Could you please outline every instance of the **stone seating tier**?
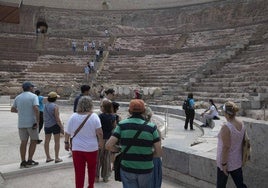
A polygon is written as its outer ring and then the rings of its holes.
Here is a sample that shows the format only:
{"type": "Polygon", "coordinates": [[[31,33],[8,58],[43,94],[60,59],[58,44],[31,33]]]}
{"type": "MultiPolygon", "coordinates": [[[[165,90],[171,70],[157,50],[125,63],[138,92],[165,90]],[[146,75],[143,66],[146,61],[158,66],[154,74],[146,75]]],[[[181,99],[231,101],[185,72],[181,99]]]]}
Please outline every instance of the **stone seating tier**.
{"type": "Polygon", "coordinates": [[[0,49],[8,51],[8,50],[21,51],[21,50],[25,51],[36,48],[35,47],[35,37],[30,35],[13,35],[4,34],[0,35],[0,41],[1,41],[0,45],[0,49]]]}
{"type": "Polygon", "coordinates": [[[225,46],[230,44],[230,40],[233,43],[237,43],[243,41],[248,40],[256,30],[259,24],[254,25],[235,28],[231,28],[218,30],[199,31],[193,32],[187,32],[187,34],[179,34],[181,33],[170,35],[156,35],[146,36],[142,35],[138,36],[118,36],[115,42],[115,46],[121,50],[138,51],[147,50],[145,51],[152,50],[156,50],[161,51],[161,49],[177,49],[205,47],[209,47],[219,45],[225,46]]]}
{"type": "Polygon", "coordinates": [[[98,74],[97,81],[97,85],[104,84],[110,84],[119,86],[122,85],[130,85],[135,83],[142,87],[160,87],[164,93],[174,93],[174,89],[176,89],[179,84],[188,74],[192,73],[201,66],[209,59],[214,57],[214,56],[220,49],[208,50],[191,52],[185,52],[168,55],[169,54],[159,54],[155,55],[153,54],[141,56],[123,55],[110,55],[102,70],[98,74]],[[169,92],[169,90],[173,90],[173,92],[169,92]]]}
{"type": "Polygon", "coordinates": [[[21,72],[25,71],[25,70],[27,67],[27,65],[21,64],[16,63],[16,61],[2,60],[0,60],[0,73],[1,71],[3,75],[4,72],[21,72]]]}
{"type": "Polygon", "coordinates": [[[69,98],[77,89],[80,84],[83,83],[84,75],[85,74],[61,73],[62,74],[56,73],[32,73],[30,74],[18,75],[7,76],[9,79],[5,81],[5,79],[0,77],[0,93],[4,95],[8,94],[13,98],[19,93],[21,92],[21,84],[25,81],[29,81],[29,80],[33,82],[37,89],[39,89],[45,94],[46,94],[51,91],[55,91],[60,95],[62,99],[69,98]]]}
{"type": "Polygon", "coordinates": [[[0,51],[0,60],[10,60],[27,61],[36,61],[39,55],[38,53],[34,52],[27,52],[11,51],[0,51]]]}
{"type": "Polygon", "coordinates": [[[73,38],[63,37],[47,37],[45,40],[43,50],[45,50],[51,52],[55,51],[58,52],[63,52],[61,51],[68,52],[72,52],[72,41],[76,41],[77,45],[76,51],[80,52],[84,52],[84,42],[88,41],[89,43],[88,51],[86,53],[94,54],[95,56],[95,50],[92,50],[90,46],[91,46],[91,42],[94,40],[97,49],[101,44],[102,47],[106,46],[107,47],[109,43],[109,39],[108,37],[104,37],[96,36],[94,37],[73,38]]]}

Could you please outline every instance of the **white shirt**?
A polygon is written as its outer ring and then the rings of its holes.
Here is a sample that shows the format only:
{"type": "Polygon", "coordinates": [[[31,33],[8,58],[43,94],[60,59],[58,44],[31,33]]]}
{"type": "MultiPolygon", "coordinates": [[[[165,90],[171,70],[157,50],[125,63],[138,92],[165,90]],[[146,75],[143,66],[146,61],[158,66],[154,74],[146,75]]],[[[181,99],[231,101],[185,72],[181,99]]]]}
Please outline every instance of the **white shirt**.
{"type": "Polygon", "coordinates": [[[94,67],[94,61],[91,61],[90,63],[90,67],[94,67]]]}
{"type": "MultiPolygon", "coordinates": [[[[101,123],[99,118],[97,114],[93,112],[82,128],[72,140],[72,150],[75,151],[81,151],[88,152],[97,151],[98,149],[98,143],[96,133],[96,129],[101,128],[101,123]]],[[[65,128],[66,130],[65,131],[73,137],[74,133],[87,116],[88,115],[81,115],[77,113],[73,113],[70,118],[65,128]]]]}
{"type": "Polygon", "coordinates": [[[214,116],[218,116],[218,112],[213,104],[212,106],[211,104],[210,109],[211,113],[212,112],[211,114],[214,118],[214,116]]]}

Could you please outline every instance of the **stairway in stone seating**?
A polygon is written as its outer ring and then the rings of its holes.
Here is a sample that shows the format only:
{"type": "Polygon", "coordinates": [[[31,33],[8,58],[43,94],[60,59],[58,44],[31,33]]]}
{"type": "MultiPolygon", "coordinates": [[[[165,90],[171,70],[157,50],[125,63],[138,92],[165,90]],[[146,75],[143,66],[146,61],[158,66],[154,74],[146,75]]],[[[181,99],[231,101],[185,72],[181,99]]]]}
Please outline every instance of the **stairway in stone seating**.
{"type": "Polygon", "coordinates": [[[193,84],[192,90],[191,90],[194,94],[196,99],[201,100],[207,100],[212,97],[216,102],[223,102],[227,100],[232,100],[238,102],[242,100],[247,100],[251,93],[255,90],[258,92],[263,92],[268,89],[268,73],[267,75],[268,66],[267,62],[268,56],[268,41],[263,41],[265,42],[259,44],[251,45],[244,51],[240,54],[234,58],[230,61],[232,62],[226,63],[224,67],[216,73],[211,75],[206,78],[201,79],[200,83],[193,84]]]}

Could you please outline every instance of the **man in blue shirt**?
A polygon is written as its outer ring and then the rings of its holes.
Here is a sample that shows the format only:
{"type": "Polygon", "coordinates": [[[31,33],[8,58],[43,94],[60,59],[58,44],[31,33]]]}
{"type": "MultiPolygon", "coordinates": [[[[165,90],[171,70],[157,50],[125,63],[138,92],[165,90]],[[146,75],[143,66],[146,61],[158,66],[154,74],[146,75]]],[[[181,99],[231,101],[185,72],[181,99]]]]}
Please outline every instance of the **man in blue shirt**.
{"type": "Polygon", "coordinates": [[[82,85],[80,89],[81,89],[81,94],[75,98],[74,103],[73,112],[76,112],[77,105],[79,100],[82,96],[89,96],[90,92],[89,94],[90,90],[90,86],[88,85],[82,85]]]}

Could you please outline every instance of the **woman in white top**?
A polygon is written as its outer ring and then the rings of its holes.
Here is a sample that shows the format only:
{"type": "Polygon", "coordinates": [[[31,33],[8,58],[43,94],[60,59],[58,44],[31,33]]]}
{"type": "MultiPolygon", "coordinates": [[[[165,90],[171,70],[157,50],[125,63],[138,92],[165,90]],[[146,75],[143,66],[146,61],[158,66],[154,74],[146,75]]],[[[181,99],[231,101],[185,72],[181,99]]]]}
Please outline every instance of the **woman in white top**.
{"type": "Polygon", "coordinates": [[[78,102],[77,108],[77,112],[72,114],[68,122],[65,132],[65,150],[69,151],[70,147],[69,139],[72,138],[72,149],[71,147],[72,153],[73,161],[75,172],[75,176],[76,188],[84,187],[85,172],[85,168],[87,167],[88,175],[88,188],[93,188],[94,186],[95,177],[97,161],[98,149],[103,148],[104,144],[103,139],[103,134],[100,120],[98,115],[92,111],[93,107],[92,99],[88,96],[82,96],[78,102]],[[87,117],[89,117],[83,126],[75,136],[74,135],[78,128],[87,117]]]}
{"type": "Polygon", "coordinates": [[[212,99],[209,99],[210,107],[204,111],[201,115],[203,118],[203,122],[204,124],[200,126],[203,127],[208,127],[209,125],[210,120],[215,119],[219,119],[218,114],[218,110],[212,99]]]}
{"type": "Polygon", "coordinates": [[[226,102],[223,107],[224,114],[227,121],[222,127],[218,135],[217,158],[216,157],[217,167],[217,188],[225,188],[226,186],[229,174],[230,174],[237,188],[246,188],[247,186],[243,183],[242,162],[242,145],[243,139],[245,132],[245,128],[242,121],[236,118],[236,114],[239,110],[236,104],[232,102],[226,102]]]}

